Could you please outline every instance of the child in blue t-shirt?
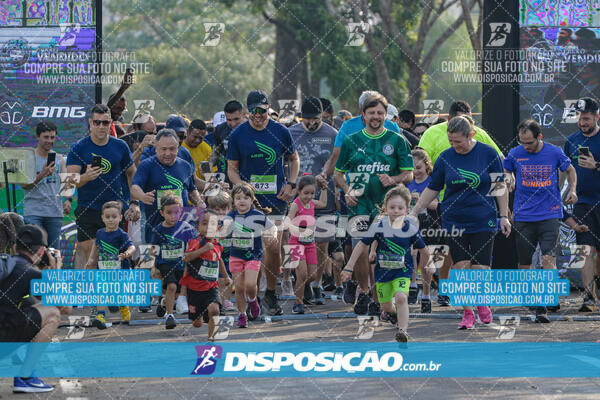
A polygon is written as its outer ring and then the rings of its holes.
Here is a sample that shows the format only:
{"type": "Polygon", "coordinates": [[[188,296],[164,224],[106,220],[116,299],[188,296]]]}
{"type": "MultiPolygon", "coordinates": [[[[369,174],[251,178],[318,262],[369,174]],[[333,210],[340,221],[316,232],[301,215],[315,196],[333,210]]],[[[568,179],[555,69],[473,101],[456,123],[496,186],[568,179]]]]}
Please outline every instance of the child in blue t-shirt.
{"type": "Polygon", "coordinates": [[[407,332],[409,315],[408,300],[409,285],[413,270],[413,259],[411,255],[411,246],[418,249],[420,256],[419,267],[424,268],[429,258],[429,253],[418,231],[418,227],[415,223],[405,220],[410,202],[410,193],[405,186],[399,185],[387,192],[383,204],[383,218],[373,222],[369,230],[354,249],[346,266],[342,271],[342,281],[350,279],[359,256],[371,245],[369,261],[376,264],[374,272],[376,284],[377,295],[383,311],[381,316],[382,320],[390,322],[396,326],[397,330],[395,337],[398,342],[407,342],[409,338],[407,332]]]}
{"type": "Polygon", "coordinates": [[[150,243],[160,247],[160,254],[156,256],[155,267],[152,272],[152,276],[160,276],[165,291],[164,304],[160,300],[156,312],[159,318],[165,317],[165,329],[172,329],[176,327],[176,321],[173,315],[176,294],[181,292],[180,301],[185,301],[187,308],[187,300],[179,282],[183,276],[185,266],[183,258],[187,243],[198,236],[197,230],[187,222],[179,220],[182,213],[183,205],[181,198],[173,192],[167,192],[160,199],[160,214],[165,220],[153,229],[150,243]]]}
{"type": "MultiPolygon", "coordinates": [[[[101,218],[106,228],[99,229],[96,233],[96,238],[90,256],[86,265],[88,269],[96,267],[99,269],[127,269],[131,268],[131,264],[129,260],[135,252],[135,247],[126,232],[119,228],[119,224],[122,218],[122,206],[121,202],[115,201],[110,201],[103,204],[101,218]]],[[[100,329],[106,329],[105,311],[104,307],[98,307],[99,309],[95,318],[92,322],[92,325],[100,329]]],[[[109,306],[109,311],[114,312],[120,310],[122,321],[126,323],[130,322],[131,314],[128,306],[109,306]]]]}

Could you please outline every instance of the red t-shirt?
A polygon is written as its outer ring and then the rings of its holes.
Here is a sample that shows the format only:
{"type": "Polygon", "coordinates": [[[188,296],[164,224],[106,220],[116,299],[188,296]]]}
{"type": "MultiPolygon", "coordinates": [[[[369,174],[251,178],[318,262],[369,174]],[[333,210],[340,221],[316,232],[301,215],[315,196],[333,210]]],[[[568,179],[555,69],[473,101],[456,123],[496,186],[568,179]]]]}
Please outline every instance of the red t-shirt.
{"type": "Polygon", "coordinates": [[[198,250],[210,241],[214,245],[214,249],[202,253],[199,257],[188,264],[186,273],[179,282],[181,284],[194,291],[207,291],[213,287],[218,287],[218,272],[219,270],[218,263],[221,259],[223,248],[219,243],[217,239],[212,239],[208,241],[204,237],[199,237],[188,241],[188,246],[186,252],[198,250]],[[216,268],[217,268],[215,280],[210,281],[208,280],[198,278],[198,270],[193,266],[197,264],[193,262],[197,260],[204,260],[209,263],[216,263],[216,268]]]}
{"type": "Polygon", "coordinates": [[[109,131],[110,136],[117,138],[117,134],[115,125],[113,120],[110,126],[110,133],[109,131]]]}

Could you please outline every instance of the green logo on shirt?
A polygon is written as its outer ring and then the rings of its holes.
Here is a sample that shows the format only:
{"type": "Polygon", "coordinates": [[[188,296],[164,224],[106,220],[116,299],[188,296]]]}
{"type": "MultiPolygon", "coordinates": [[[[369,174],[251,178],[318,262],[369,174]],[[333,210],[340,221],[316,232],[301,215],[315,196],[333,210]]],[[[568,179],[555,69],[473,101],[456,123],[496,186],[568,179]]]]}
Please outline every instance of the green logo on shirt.
{"type": "Polygon", "coordinates": [[[276,154],[274,150],[270,147],[262,143],[255,141],[254,142],[260,151],[265,154],[266,158],[266,162],[270,165],[271,165],[275,162],[276,158],[276,154]]]}
{"type": "Polygon", "coordinates": [[[183,190],[183,183],[178,179],[166,173],[165,172],[165,176],[167,180],[171,184],[175,186],[176,186],[177,189],[182,190],[183,190]]]}
{"type": "Polygon", "coordinates": [[[386,238],[385,241],[388,247],[395,253],[401,256],[405,256],[406,252],[404,248],[390,240],[386,238]]]}
{"type": "Polygon", "coordinates": [[[113,255],[118,255],[118,249],[115,247],[101,240],[100,239],[100,244],[101,242],[103,252],[113,255]]]}
{"type": "Polygon", "coordinates": [[[468,185],[473,189],[475,189],[479,187],[480,183],[480,177],[476,173],[458,168],[457,169],[459,173],[465,180],[468,185]]]}

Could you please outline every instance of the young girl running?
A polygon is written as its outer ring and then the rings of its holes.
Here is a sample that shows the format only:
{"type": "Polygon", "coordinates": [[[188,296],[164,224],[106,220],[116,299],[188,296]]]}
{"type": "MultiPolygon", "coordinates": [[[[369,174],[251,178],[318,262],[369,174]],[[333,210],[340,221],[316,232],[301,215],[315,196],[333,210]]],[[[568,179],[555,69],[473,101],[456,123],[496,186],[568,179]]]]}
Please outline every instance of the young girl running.
{"type": "Polygon", "coordinates": [[[366,247],[372,245],[369,257],[370,262],[375,262],[375,275],[377,295],[383,310],[381,320],[389,321],[397,326],[396,340],[400,342],[407,342],[409,338],[407,333],[409,313],[407,297],[409,289],[410,279],[414,266],[410,252],[411,246],[419,250],[420,258],[419,266],[423,269],[429,258],[429,253],[414,223],[405,220],[410,202],[410,193],[404,185],[398,185],[386,193],[382,210],[384,217],[374,222],[365,235],[354,249],[346,266],[342,271],[342,279],[346,280],[350,278],[357,260],[366,247]]]}
{"type": "Polygon", "coordinates": [[[314,235],[315,225],[315,209],[324,208],[327,204],[327,186],[321,188],[321,194],[319,200],[314,200],[317,184],[315,178],[310,175],[305,175],[298,180],[297,187],[297,198],[291,203],[288,215],[288,227],[290,231],[289,245],[303,247],[303,251],[299,251],[299,264],[296,270],[296,283],[295,292],[296,300],[292,310],[293,313],[300,314],[304,313],[303,297],[306,283],[314,279],[318,261],[314,235]]]}
{"type": "Polygon", "coordinates": [[[231,232],[231,246],[229,264],[229,268],[234,280],[236,300],[236,305],[239,313],[237,326],[241,328],[247,327],[248,317],[246,313],[246,297],[247,295],[251,318],[257,318],[260,314],[260,308],[257,296],[257,279],[261,264],[263,250],[261,236],[265,239],[266,243],[277,240],[275,225],[260,211],[253,206],[256,202],[254,188],[246,182],[242,182],[234,187],[232,191],[233,202],[235,210],[228,214],[228,218],[224,222],[224,232],[231,232]]]}
{"type": "MultiPolygon", "coordinates": [[[[414,166],[414,180],[406,185],[411,193],[411,209],[416,203],[420,195],[430,182],[433,166],[427,153],[421,149],[416,149],[412,151],[414,166]]],[[[440,237],[436,233],[441,231],[441,219],[437,212],[438,202],[436,197],[419,215],[419,228],[421,232],[425,232],[423,239],[426,245],[439,245],[443,244],[440,237]]],[[[425,268],[421,270],[423,286],[423,293],[421,303],[421,313],[431,313],[431,305],[430,292],[432,276],[434,271],[425,268]]],[[[414,304],[417,302],[418,288],[416,280],[418,270],[414,269],[411,279],[411,283],[408,300],[409,304],[414,304]]],[[[415,253],[413,257],[416,264],[417,257],[415,253]]]]}

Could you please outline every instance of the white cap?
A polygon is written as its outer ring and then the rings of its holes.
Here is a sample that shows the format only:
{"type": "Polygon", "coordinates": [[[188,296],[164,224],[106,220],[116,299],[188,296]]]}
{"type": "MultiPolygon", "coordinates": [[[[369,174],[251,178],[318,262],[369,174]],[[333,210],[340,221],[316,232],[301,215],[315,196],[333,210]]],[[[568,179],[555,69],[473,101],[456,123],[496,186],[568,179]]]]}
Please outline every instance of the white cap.
{"type": "Polygon", "coordinates": [[[398,116],[399,114],[398,110],[397,109],[394,105],[390,104],[388,104],[386,119],[391,121],[393,118],[398,116]]]}
{"type": "Polygon", "coordinates": [[[221,124],[226,122],[226,117],[224,111],[220,111],[216,113],[215,113],[213,117],[213,127],[215,127],[221,124]]]}

